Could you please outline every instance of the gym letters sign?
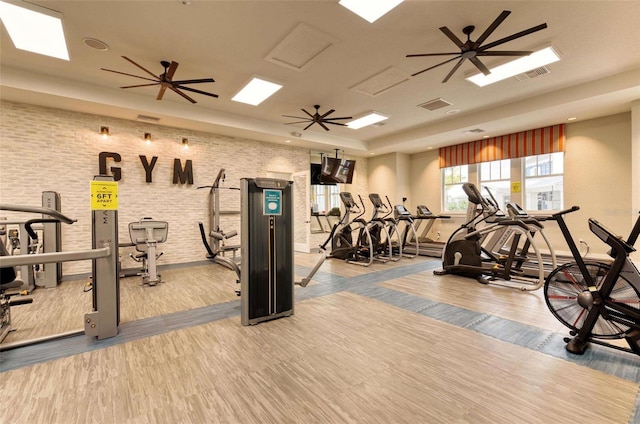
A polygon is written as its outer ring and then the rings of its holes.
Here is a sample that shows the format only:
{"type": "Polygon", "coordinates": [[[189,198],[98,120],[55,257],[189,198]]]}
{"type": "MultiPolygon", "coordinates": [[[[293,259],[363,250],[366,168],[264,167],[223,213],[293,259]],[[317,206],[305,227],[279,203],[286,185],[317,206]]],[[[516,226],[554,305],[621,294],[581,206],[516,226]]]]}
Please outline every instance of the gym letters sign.
{"type": "MultiPolygon", "coordinates": [[[[174,157],[173,164],[173,184],[193,184],[193,176],[192,161],[188,159],[183,167],[180,159],[174,157]]],[[[122,178],[122,171],[120,167],[111,166],[109,169],[111,173],[107,173],[107,160],[111,159],[116,163],[121,162],[121,155],[114,152],[99,152],[99,175],[112,175],[115,181],[120,181],[122,178]]],[[[152,156],[150,163],[145,155],[139,155],[141,163],[145,171],[147,184],[152,182],[152,173],[158,158],[157,156],[152,156]]]]}

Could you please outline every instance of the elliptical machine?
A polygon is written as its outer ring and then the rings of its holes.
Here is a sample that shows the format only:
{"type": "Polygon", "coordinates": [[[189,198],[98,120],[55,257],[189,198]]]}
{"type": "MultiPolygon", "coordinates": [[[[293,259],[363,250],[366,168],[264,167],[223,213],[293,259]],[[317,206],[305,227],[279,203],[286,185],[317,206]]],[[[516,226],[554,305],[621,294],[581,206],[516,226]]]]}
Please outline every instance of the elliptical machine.
{"type": "Polygon", "coordinates": [[[393,212],[393,208],[383,202],[379,194],[375,193],[370,193],[369,198],[373,205],[374,211],[368,225],[370,234],[374,244],[375,254],[375,258],[384,261],[398,261],[402,256],[402,242],[399,238],[399,233],[395,219],[389,217],[393,212]]]}
{"type": "Polygon", "coordinates": [[[340,198],[345,208],[345,212],[338,223],[334,225],[326,241],[321,247],[324,250],[331,241],[331,253],[326,257],[342,259],[349,263],[365,266],[369,266],[373,262],[374,248],[372,237],[369,231],[368,223],[362,217],[366,211],[361,197],[360,200],[362,207],[356,203],[350,192],[340,192],[340,198]],[[355,245],[352,233],[358,231],[357,242],[355,245]],[[351,218],[351,214],[355,214],[355,218],[351,218]]]}
{"type": "Polygon", "coordinates": [[[521,220],[508,218],[494,205],[482,196],[476,186],[471,183],[464,183],[462,189],[468,197],[469,203],[467,215],[467,222],[452,234],[448,240],[443,253],[443,269],[434,271],[434,275],[453,274],[473,278],[484,284],[495,284],[527,291],[535,290],[543,286],[545,278],[541,255],[533,239],[534,230],[526,223],[521,220]],[[537,274],[537,278],[526,278],[523,274],[522,269],[517,266],[523,260],[518,255],[518,244],[522,237],[525,237],[529,245],[533,248],[539,265],[537,274]],[[488,235],[506,229],[512,232],[512,237],[507,255],[498,257],[492,252],[483,247],[483,242],[488,235]],[[483,222],[489,224],[478,229],[477,225],[483,222]]]}

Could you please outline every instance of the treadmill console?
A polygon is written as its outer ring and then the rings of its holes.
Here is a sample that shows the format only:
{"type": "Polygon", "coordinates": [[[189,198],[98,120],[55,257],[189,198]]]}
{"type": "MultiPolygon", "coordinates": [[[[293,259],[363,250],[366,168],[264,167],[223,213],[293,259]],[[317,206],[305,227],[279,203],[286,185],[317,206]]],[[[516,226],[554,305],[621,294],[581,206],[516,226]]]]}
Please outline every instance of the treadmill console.
{"type": "Polygon", "coordinates": [[[396,219],[397,218],[408,217],[412,217],[411,213],[408,211],[404,205],[396,205],[394,210],[396,219]]]}
{"type": "Polygon", "coordinates": [[[433,213],[424,205],[418,205],[417,208],[417,216],[422,217],[429,217],[433,215],[433,213]]]}

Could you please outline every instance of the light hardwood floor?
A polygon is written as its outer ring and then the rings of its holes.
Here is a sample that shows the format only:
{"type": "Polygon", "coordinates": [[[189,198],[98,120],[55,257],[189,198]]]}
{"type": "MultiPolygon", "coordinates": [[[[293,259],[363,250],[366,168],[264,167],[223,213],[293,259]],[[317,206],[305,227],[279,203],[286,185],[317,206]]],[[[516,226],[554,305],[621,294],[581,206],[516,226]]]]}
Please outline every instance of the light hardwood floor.
{"type": "MultiPolygon", "coordinates": [[[[638,403],[639,373],[618,376],[592,368],[588,361],[579,362],[566,357],[560,337],[567,332],[548,312],[541,292],[528,293],[482,285],[460,277],[433,277],[428,259],[420,258],[362,268],[328,259],[310,287],[295,289],[301,299],[296,303],[294,316],[243,328],[238,316],[184,328],[0,373],[0,423],[425,423],[632,423],[638,403]],[[463,311],[507,323],[517,322],[560,341],[544,348],[554,350],[550,354],[523,343],[512,343],[457,324],[454,316],[439,321],[420,312],[438,306],[449,312],[463,311]]],[[[122,280],[122,322],[126,322],[235,301],[233,273],[213,265],[163,271],[164,284],[144,288],[135,277],[122,280]]],[[[55,289],[34,291],[35,304],[15,307],[12,340],[81,327],[81,315],[90,308],[90,295],[82,292],[82,282],[66,282],[55,289]]],[[[315,255],[295,255],[300,275],[316,261],[315,255]]],[[[640,369],[640,360],[628,354],[631,369],[640,369]]]]}

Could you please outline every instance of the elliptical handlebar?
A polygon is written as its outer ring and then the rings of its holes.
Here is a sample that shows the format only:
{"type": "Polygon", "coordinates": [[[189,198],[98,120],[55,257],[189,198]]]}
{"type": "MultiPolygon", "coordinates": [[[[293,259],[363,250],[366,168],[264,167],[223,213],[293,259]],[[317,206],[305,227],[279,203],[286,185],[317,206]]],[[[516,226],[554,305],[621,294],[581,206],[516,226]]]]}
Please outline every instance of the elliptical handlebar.
{"type": "Polygon", "coordinates": [[[394,209],[392,204],[388,196],[386,194],[385,196],[386,200],[389,207],[389,212],[382,218],[386,218],[394,212],[394,209]]]}
{"type": "Polygon", "coordinates": [[[571,208],[560,211],[551,215],[550,218],[556,220],[563,215],[574,212],[579,210],[581,208],[578,206],[572,206],[571,208]]]}

